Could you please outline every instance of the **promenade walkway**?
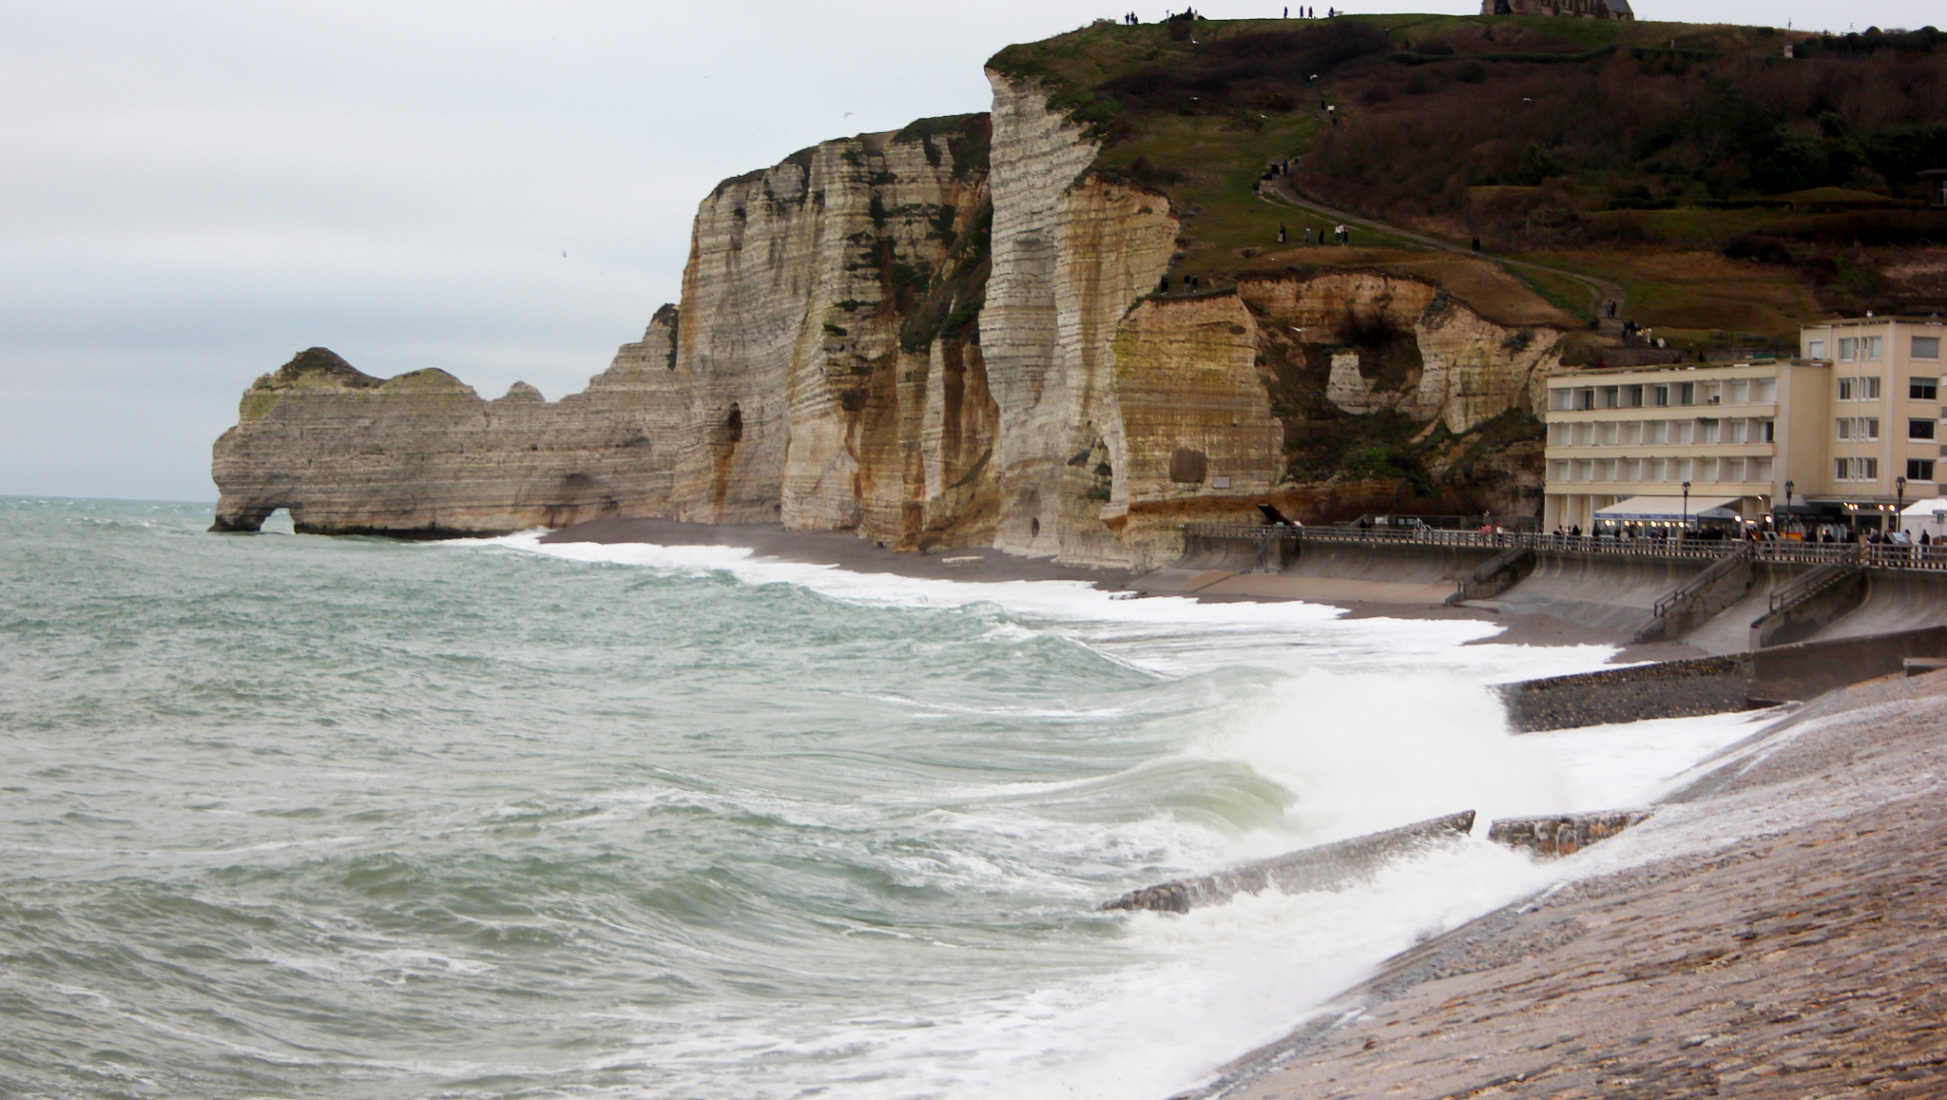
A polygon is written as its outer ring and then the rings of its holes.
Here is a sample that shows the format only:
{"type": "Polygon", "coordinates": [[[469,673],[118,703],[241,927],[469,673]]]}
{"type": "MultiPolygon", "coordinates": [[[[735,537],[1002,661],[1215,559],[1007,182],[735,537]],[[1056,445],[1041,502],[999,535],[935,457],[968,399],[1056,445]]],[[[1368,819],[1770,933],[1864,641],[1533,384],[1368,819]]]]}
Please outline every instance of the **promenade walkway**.
{"type": "Polygon", "coordinates": [[[1885,544],[1813,543],[1788,540],[1730,540],[1625,538],[1508,532],[1487,533],[1426,528],[1401,530],[1232,524],[1193,523],[1184,525],[1185,535],[1260,543],[1278,540],[1344,546],[1418,546],[1500,551],[1522,549],[1606,555],[1647,560],[1692,560],[1710,562],[1748,550],[1755,562],[1814,566],[1846,560],[1857,561],[1862,567],[1947,572],[1947,543],[1922,547],[1885,544]]]}

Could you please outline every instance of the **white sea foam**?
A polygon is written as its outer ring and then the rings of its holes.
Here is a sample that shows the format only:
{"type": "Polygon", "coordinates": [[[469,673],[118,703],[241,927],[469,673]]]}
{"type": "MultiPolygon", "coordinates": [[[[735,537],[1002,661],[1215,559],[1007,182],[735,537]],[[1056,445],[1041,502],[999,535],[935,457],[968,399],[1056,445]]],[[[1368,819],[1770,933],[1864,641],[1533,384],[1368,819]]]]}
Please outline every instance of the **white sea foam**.
{"type": "Polygon", "coordinates": [[[491,964],[415,950],[390,949],[375,951],[348,950],[332,956],[266,955],[263,961],[321,980],[336,982],[369,982],[400,986],[410,980],[457,976],[477,976],[492,972],[496,968],[491,964]]]}
{"type": "Polygon", "coordinates": [[[1243,663],[1298,669],[1319,663],[1391,672],[1424,660],[1490,681],[1582,671],[1602,664],[1615,650],[1605,646],[1517,647],[1480,644],[1501,632],[1499,625],[1475,620],[1346,619],[1341,608],[1298,601],[1210,603],[1180,596],[1133,599],[1077,581],[963,581],[856,573],[834,566],[799,563],[758,556],[744,548],[540,542],[543,532],[533,531],[476,542],[581,562],[633,565],[682,576],[724,572],[748,584],[791,584],[837,599],[870,605],[939,608],[996,605],[1036,626],[1148,669],[1178,675],[1243,663]]]}

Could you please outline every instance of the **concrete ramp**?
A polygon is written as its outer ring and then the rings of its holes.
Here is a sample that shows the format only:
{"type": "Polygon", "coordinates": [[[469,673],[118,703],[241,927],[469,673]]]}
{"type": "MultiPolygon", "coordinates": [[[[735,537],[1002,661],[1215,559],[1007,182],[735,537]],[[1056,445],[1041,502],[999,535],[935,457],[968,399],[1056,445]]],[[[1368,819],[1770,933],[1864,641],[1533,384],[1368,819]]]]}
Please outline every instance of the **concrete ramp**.
{"type": "Polygon", "coordinates": [[[1712,559],[1665,559],[1576,551],[1554,551],[1541,554],[1532,573],[1493,601],[1504,612],[1548,615],[1592,628],[1613,630],[1628,637],[1650,622],[1657,601],[1712,565],[1712,559]]]}
{"type": "Polygon", "coordinates": [[[1805,566],[1761,562],[1753,564],[1753,584],[1742,599],[1734,603],[1699,627],[1679,637],[1679,641],[1712,654],[1735,654],[1749,650],[1752,623],[1769,612],[1771,595],[1805,573],[1805,566]]]}
{"type": "Polygon", "coordinates": [[[1837,619],[1806,639],[1811,642],[1876,635],[1947,625],[1947,576],[1930,570],[1866,569],[1866,595],[1858,609],[1837,619]]]}

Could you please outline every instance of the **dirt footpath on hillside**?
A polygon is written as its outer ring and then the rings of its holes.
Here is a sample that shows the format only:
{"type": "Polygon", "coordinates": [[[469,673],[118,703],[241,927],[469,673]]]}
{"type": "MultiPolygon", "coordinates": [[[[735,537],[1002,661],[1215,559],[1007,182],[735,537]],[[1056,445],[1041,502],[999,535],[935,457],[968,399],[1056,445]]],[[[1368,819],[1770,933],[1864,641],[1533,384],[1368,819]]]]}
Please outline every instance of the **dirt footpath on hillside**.
{"type": "Polygon", "coordinates": [[[1392,1097],[1643,1098],[1947,1097],[1947,673],[1866,684],[1821,699],[1638,829],[1578,854],[1596,873],[1541,899],[1498,912],[1397,957],[1374,981],[1347,994],[1308,1028],[1235,1064],[1218,1084],[1189,1096],[1260,1100],[1392,1097]],[[1644,853],[1677,851],[1643,862],[1644,853]]]}

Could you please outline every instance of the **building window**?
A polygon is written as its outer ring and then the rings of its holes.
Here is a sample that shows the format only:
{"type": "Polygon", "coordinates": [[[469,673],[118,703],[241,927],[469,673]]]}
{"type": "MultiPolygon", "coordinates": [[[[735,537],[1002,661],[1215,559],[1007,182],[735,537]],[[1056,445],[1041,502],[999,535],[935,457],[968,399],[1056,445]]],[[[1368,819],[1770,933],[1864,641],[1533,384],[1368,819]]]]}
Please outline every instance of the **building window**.
{"type": "Polygon", "coordinates": [[[1623,388],[1623,399],[1626,407],[1639,408],[1643,406],[1643,386],[1635,385],[1623,388]]]}
{"type": "Polygon", "coordinates": [[[1847,481],[1869,481],[1877,479],[1877,459],[1868,457],[1847,457],[1835,459],[1835,475],[1838,480],[1847,481]]]}
{"type": "Polygon", "coordinates": [[[1940,358],[1940,345],[1941,341],[1939,337],[1929,337],[1913,336],[1911,343],[1911,358],[1918,359],[1936,360],[1940,358]]]}
{"type": "Polygon", "coordinates": [[[1751,391],[1751,401],[1755,404],[1773,403],[1776,399],[1776,380],[1767,378],[1753,381],[1751,391]]]}
{"type": "Polygon", "coordinates": [[[1769,443],[1775,442],[1775,421],[1767,419],[1762,422],[1762,442],[1769,443]]]}
{"type": "Polygon", "coordinates": [[[1826,340],[1810,340],[1807,344],[1807,359],[1821,360],[1825,358],[1826,348],[1826,340]]]}
{"type": "Polygon", "coordinates": [[[1686,382],[1678,384],[1677,404],[1684,406],[1690,406],[1696,404],[1695,391],[1695,383],[1686,382]]]}
{"type": "Polygon", "coordinates": [[[1881,379],[1876,376],[1838,378],[1838,399],[1842,401],[1879,399],[1881,395],[1881,379]]]}
{"type": "Polygon", "coordinates": [[[1859,338],[1861,358],[1866,361],[1879,361],[1883,355],[1883,337],[1877,336],[1859,338]]]}
{"type": "Polygon", "coordinates": [[[1908,481],[1933,482],[1935,461],[1928,459],[1908,459],[1906,465],[1906,476],[1908,481]]]}
{"type": "Polygon", "coordinates": [[[1593,387],[1575,390],[1575,409],[1581,411],[1590,411],[1595,408],[1593,387]]]}
{"type": "Polygon", "coordinates": [[[1653,402],[1656,407],[1668,407],[1670,402],[1669,385],[1656,385],[1653,390],[1653,402]]]}
{"type": "Polygon", "coordinates": [[[1838,338],[1838,360],[1847,362],[1854,361],[1858,356],[1858,349],[1859,339],[1850,337],[1838,338]]]}
{"type": "Polygon", "coordinates": [[[1936,421],[1929,419],[1910,419],[1908,425],[1908,439],[1928,441],[1934,440],[1936,436],[1936,421]]]}
{"type": "Polygon", "coordinates": [[[1602,400],[1601,407],[1607,409],[1619,408],[1619,388],[1615,386],[1602,387],[1601,396],[1602,400]]]}
{"type": "Polygon", "coordinates": [[[1937,377],[1916,377],[1910,378],[1909,389],[1909,399],[1933,401],[1937,399],[1937,377]]]}

